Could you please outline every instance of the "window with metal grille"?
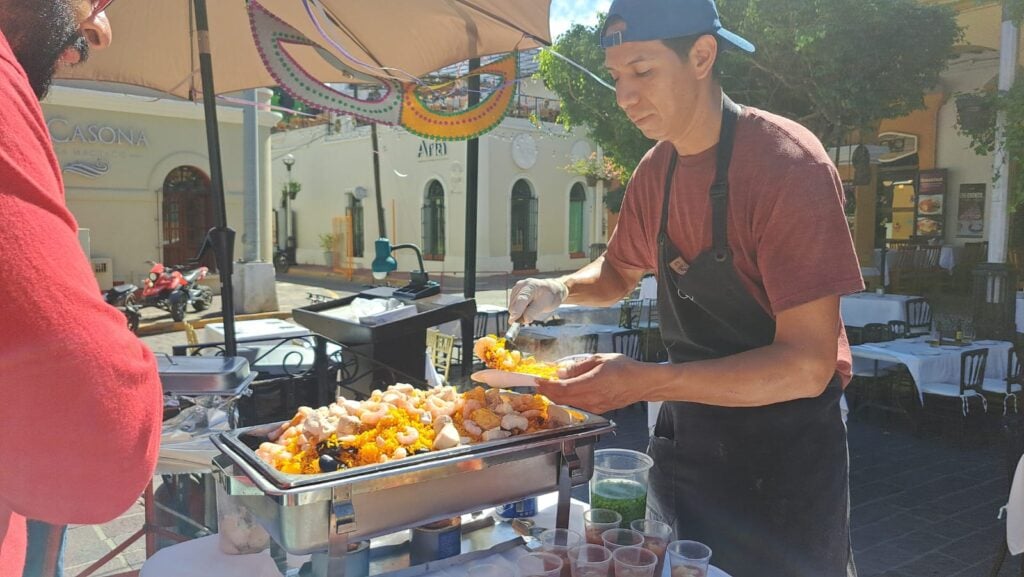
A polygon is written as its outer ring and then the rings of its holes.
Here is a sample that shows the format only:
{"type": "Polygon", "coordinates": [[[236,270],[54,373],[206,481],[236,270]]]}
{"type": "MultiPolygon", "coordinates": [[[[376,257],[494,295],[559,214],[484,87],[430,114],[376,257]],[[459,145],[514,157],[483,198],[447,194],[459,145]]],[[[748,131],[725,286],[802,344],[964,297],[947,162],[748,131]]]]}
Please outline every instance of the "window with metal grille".
{"type": "Polygon", "coordinates": [[[364,257],[364,209],[362,201],[351,194],[349,197],[349,205],[346,210],[346,214],[351,218],[352,228],[352,257],[364,257]]]}
{"type": "Polygon", "coordinates": [[[582,257],[584,249],[584,210],[586,199],[586,193],[582,183],[575,183],[572,188],[570,194],[569,217],[569,251],[571,256],[582,257]]]}
{"type": "Polygon", "coordinates": [[[443,260],[445,252],[445,225],[444,188],[438,180],[432,180],[428,185],[428,189],[421,212],[423,241],[422,245],[423,259],[428,260],[443,260]]]}
{"type": "Polygon", "coordinates": [[[524,179],[520,179],[513,185],[511,201],[511,254],[514,270],[534,269],[536,265],[537,251],[537,235],[538,205],[530,183],[524,179]]]}

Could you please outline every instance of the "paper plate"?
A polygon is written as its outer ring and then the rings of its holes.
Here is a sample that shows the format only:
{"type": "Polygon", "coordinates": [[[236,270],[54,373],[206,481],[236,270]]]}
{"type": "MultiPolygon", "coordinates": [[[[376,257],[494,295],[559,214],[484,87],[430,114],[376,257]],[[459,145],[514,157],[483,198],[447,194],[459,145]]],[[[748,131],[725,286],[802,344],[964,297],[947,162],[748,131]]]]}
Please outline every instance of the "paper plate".
{"type": "Polygon", "coordinates": [[[471,380],[482,383],[494,388],[529,387],[537,387],[536,376],[528,374],[504,371],[496,369],[485,369],[471,374],[471,380]]]}

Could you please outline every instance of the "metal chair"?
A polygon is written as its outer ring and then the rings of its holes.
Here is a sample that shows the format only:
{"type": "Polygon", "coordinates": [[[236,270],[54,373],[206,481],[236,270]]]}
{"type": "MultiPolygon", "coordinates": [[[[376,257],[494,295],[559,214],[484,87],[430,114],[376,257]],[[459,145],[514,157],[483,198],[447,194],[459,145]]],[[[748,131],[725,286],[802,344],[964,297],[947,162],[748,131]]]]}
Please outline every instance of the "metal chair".
{"type": "Polygon", "coordinates": [[[612,344],[613,352],[622,354],[636,360],[640,360],[640,331],[636,329],[629,329],[631,330],[622,331],[612,335],[612,344]]]}
{"type": "Polygon", "coordinates": [[[983,393],[983,384],[988,352],[987,347],[965,351],[961,353],[961,366],[959,382],[926,382],[918,383],[918,388],[925,397],[924,404],[925,412],[940,413],[931,409],[937,402],[942,403],[941,399],[958,400],[961,438],[964,433],[972,399],[977,399],[981,404],[983,411],[987,412],[987,401],[983,393]],[[929,405],[929,397],[933,398],[929,405]]]}
{"type": "Polygon", "coordinates": [[[586,334],[581,339],[583,343],[581,353],[596,354],[598,351],[598,344],[599,334],[586,334]]]}
{"type": "Polygon", "coordinates": [[[1007,352],[1007,364],[1006,375],[1005,379],[985,378],[982,384],[983,393],[992,400],[997,400],[1002,403],[1003,415],[1006,416],[1011,397],[1013,401],[1014,413],[1018,413],[1018,396],[1022,388],[1022,377],[1024,377],[1024,368],[1020,360],[1021,349],[1016,346],[1010,348],[1007,352]]]}
{"type": "Polygon", "coordinates": [[[890,320],[887,324],[893,339],[909,338],[909,326],[907,322],[900,320],[890,320]]]}
{"type": "Polygon", "coordinates": [[[932,317],[932,312],[929,304],[927,300],[923,298],[913,298],[907,300],[905,304],[906,320],[908,327],[907,336],[917,336],[931,333],[932,317]]]}
{"type": "Polygon", "coordinates": [[[862,343],[868,343],[892,341],[894,338],[889,325],[881,323],[868,323],[861,328],[861,337],[862,343]]]}
{"type": "Polygon", "coordinates": [[[636,329],[640,327],[643,305],[643,300],[635,298],[621,300],[619,326],[623,328],[636,329]]]}

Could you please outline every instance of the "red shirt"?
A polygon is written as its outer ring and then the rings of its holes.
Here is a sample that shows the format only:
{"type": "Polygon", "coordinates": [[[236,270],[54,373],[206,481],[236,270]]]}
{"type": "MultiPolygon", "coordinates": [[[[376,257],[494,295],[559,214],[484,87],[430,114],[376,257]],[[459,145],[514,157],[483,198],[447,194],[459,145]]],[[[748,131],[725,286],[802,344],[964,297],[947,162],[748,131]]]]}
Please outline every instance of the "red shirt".
{"type": "MultiPolygon", "coordinates": [[[[774,319],[780,312],[827,296],[847,294],[863,290],[864,285],[843,208],[843,190],[838,173],[817,138],[805,128],[790,120],[746,106],[737,122],[733,155],[729,170],[728,236],[737,272],[748,291],[774,319]]],[[[669,142],[659,142],[640,162],[629,184],[618,223],[609,243],[606,258],[615,266],[657,272],[657,240],[667,166],[675,150],[669,142]]],[[[711,246],[711,211],[708,193],[715,174],[715,146],[694,156],[679,156],[673,180],[672,200],[668,220],[668,236],[688,263],[711,246]]],[[[848,383],[851,373],[851,355],[845,333],[840,322],[837,370],[848,383]]]]}
{"type": "Polygon", "coordinates": [[[97,524],[116,518],[133,504],[152,477],[158,454],[162,413],[162,391],[152,353],[127,327],[123,315],[103,301],[96,279],[77,239],[77,224],[65,205],[61,173],[38,102],[4,35],[0,36],[0,184],[0,328],[0,577],[21,576],[25,553],[25,516],[56,524],[97,524]]]}

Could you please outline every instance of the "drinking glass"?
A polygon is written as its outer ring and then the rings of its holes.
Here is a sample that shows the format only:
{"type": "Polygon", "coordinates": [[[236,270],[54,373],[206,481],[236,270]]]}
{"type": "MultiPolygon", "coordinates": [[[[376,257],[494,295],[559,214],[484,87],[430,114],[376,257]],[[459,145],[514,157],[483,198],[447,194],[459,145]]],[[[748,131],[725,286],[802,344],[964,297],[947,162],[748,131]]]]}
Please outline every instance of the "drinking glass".
{"type": "Polygon", "coordinates": [[[594,507],[615,510],[621,514],[624,522],[628,523],[635,519],[645,517],[649,476],[649,470],[653,465],[653,459],[644,453],[623,449],[603,449],[595,451],[593,460],[594,472],[590,482],[590,502],[594,507]]]}
{"type": "Polygon", "coordinates": [[[541,533],[539,537],[542,551],[556,555],[561,559],[563,564],[561,573],[561,577],[571,577],[569,557],[569,550],[582,544],[583,540],[582,536],[575,532],[567,529],[559,528],[549,529],[541,533]]]}
{"type": "Polygon", "coordinates": [[[634,521],[630,524],[630,528],[641,533],[644,539],[642,546],[651,551],[657,556],[658,562],[656,567],[655,574],[660,577],[663,572],[667,545],[673,540],[674,531],[671,526],[660,521],[649,519],[639,519],[634,521]]]}
{"type": "Polygon", "coordinates": [[[604,546],[613,552],[619,548],[630,546],[642,546],[644,539],[643,535],[637,531],[630,529],[610,529],[601,534],[604,546]]]}
{"type": "Polygon", "coordinates": [[[657,563],[657,558],[654,553],[642,547],[632,546],[628,547],[621,547],[613,552],[614,573],[616,577],[654,577],[657,563]]]}
{"type": "Polygon", "coordinates": [[[612,558],[612,552],[602,545],[585,544],[574,548],[569,551],[572,577],[607,577],[611,566],[612,558]]]}
{"type": "Polygon", "coordinates": [[[963,328],[963,339],[965,343],[973,343],[976,336],[976,331],[973,324],[967,323],[963,328]]]}
{"type": "Polygon", "coordinates": [[[550,553],[540,552],[530,553],[519,558],[516,563],[518,572],[518,577],[559,577],[562,567],[562,560],[557,556],[550,553]]]}
{"type": "Polygon", "coordinates": [[[712,552],[709,547],[697,541],[679,540],[668,544],[667,553],[672,577],[706,577],[712,552]]]}
{"type": "Polygon", "coordinates": [[[609,509],[592,508],[583,513],[586,542],[590,544],[599,545],[604,545],[601,536],[603,532],[610,529],[619,528],[623,517],[616,511],[609,509]]]}

